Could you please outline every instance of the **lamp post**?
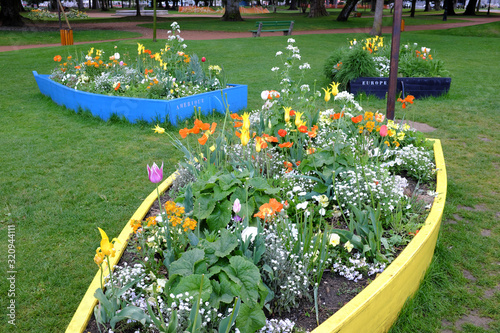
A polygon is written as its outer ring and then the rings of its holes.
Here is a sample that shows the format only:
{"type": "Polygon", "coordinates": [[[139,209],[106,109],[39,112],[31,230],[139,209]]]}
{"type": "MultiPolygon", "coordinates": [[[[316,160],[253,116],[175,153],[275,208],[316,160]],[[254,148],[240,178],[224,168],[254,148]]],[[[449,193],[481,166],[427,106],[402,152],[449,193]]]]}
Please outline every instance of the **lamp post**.
{"type": "Polygon", "coordinates": [[[394,120],[394,112],[396,99],[397,83],[398,65],[399,59],[400,37],[401,32],[402,10],[402,0],[395,0],[394,6],[394,10],[392,32],[391,50],[390,69],[388,85],[388,89],[387,106],[386,117],[389,119],[394,120]]]}

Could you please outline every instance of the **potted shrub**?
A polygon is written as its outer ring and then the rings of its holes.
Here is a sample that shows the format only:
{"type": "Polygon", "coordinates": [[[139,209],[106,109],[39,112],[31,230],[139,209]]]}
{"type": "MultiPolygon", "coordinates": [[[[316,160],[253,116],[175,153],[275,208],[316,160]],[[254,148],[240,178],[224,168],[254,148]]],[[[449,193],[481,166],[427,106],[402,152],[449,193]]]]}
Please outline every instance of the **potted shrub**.
{"type": "MultiPolygon", "coordinates": [[[[333,81],[339,82],[341,86],[348,89],[355,94],[362,92],[384,98],[387,92],[390,63],[390,44],[384,44],[384,37],[368,38],[360,41],[352,40],[349,46],[335,50],[333,54],[329,57],[324,67],[325,75],[333,81]]],[[[451,84],[451,78],[445,77],[448,73],[445,69],[441,60],[434,59],[430,48],[419,46],[415,43],[401,45],[399,58],[397,90],[405,96],[411,94],[417,98],[431,96],[438,96],[448,92],[451,84]]]]}

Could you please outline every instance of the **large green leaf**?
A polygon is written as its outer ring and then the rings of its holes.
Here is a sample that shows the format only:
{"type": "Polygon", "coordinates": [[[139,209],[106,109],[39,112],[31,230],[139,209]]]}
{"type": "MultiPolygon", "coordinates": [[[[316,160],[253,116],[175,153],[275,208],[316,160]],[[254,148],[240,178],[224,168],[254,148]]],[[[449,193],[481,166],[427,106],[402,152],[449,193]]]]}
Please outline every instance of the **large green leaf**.
{"type": "Polygon", "coordinates": [[[220,187],[223,191],[227,191],[236,187],[240,187],[242,183],[240,179],[236,178],[235,177],[234,175],[227,173],[228,174],[224,174],[219,177],[220,187]]]}
{"type": "Polygon", "coordinates": [[[259,292],[259,288],[258,288],[261,278],[259,270],[252,262],[245,258],[240,256],[235,256],[230,258],[230,265],[223,268],[223,269],[228,275],[229,279],[241,287],[240,294],[243,302],[252,306],[258,302],[259,292]]]}
{"type": "Polygon", "coordinates": [[[214,254],[218,257],[225,257],[229,256],[234,249],[238,246],[238,237],[226,229],[221,229],[221,235],[216,241],[212,243],[208,243],[208,246],[214,250],[214,254]]]}
{"type": "Polygon", "coordinates": [[[114,330],[116,323],[126,319],[130,319],[139,322],[143,325],[150,322],[150,319],[148,315],[140,308],[135,306],[130,306],[130,305],[116,313],[116,315],[112,318],[110,322],[110,325],[114,330]]]}
{"type": "MultiPolygon", "coordinates": [[[[171,276],[176,274],[183,276],[187,276],[195,273],[196,268],[196,264],[204,260],[205,253],[202,249],[194,248],[182,254],[180,258],[171,264],[169,272],[171,276]]],[[[198,273],[204,273],[198,271],[198,273]]]]}
{"type": "Polygon", "coordinates": [[[193,204],[193,209],[195,218],[201,220],[205,219],[212,214],[217,202],[214,200],[212,192],[208,194],[202,194],[196,198],[196,199],[193,204]]]}
{"type": "MultiPolygon", "coordinates": [[[[173,288],[172,291],[175,295],[189,293],[190,297],[191,296],[197,297],[198,296],[203,275],[199,274],[193,274],[180,279],[178,285],[173,288]]],[[[205,278],[203,282],[203,286],[202,290],[201,295],[202,300],[205,301],[209,300],[212,293],[212,288],[211,284],[208,279],[205,278]]]]}
{"type": "Polygon", "coordinates": [[[210,280],[212,287],[213,292],[210,297],[210,303],[214,308],[219,308],[221,302],[227,304],[231,303],[236,296],[233,292],[231,286],[231,282],[227,278],[223,281],[219,282],[215,280],[210,280]]]}
{"type": "Polygon", "coordinates": [[[265,315],[263,311],[258,304],[251,306],[245,303],[243,303],[240,308],[238,316],[236,320],[236,326],[240,331],[242,333],[253,333],[263,327],[266,323],[266,319],[265,315]]]}
{"type": "Polygon", "coordinates": [[[232,203],[228,200],[224,200],[223,202],[216,205],[213,210],[211,215],[207,217],[207,223],[211,231],[225,229],[231,218],[232,210],[231,212],[232,203]]]}
{"type": "Polygon", "coordinates": [[[249,188],[253,188],[256,192],[257,191],[263,192],[270,195],[272,194],[276,194],[280,192],[280,188],[273,188],[267,181],[267,180],[261,177],[256,177],[249,179],[246,183],[246,184],[249,188]]]}

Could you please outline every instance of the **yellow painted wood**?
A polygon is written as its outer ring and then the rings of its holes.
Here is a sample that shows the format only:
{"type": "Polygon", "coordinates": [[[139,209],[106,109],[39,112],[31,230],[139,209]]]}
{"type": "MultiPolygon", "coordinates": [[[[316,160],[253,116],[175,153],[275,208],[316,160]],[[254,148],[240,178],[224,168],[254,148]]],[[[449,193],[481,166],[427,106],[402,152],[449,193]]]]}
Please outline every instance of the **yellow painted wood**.
{"type": "MultiPolygon", "coordinates": [[[[438,194],[424,225],[419,232],[405,249],[375,280],[353,299],[311,333],[325,333],[348,332],[357,333],[368,332],[373,333],[386,332],[392,326],[404,304],[416,292],[433,256],[445,203],[447,188],[447,178],[444,157],[440,141],[436,139],[434,143],[437,183],[436,190],[438,194]]],[[[83,332],[92,314],[97,301],[94,296],[95,291],[100,287],[100,272],[97,272],[85,295],[66,330],[66,333],[83,332]]],[[[156,191],[153,191],[136,211],[130,220],[142,220],[156,199],[156,191]]],[[[121,246],[111,264],[113,266],[119,261],[127,244],[132,230],[128,222],[118,238],[121,242],[121,246]]],[[[176,175],[174,174],[160,185],[160,193],[164,192],[171,184],[176,175]]]]}
{"type": "MultiPolygon", "coordinates": [[[[95,292],[101,285],[101,272],[98,270],[84,296],[66,330],[66,333],[72,333],[83,332],[87,325],[93,313],[93,309],[97,304],[97,300],[94,296],[95,292]]],[[[116,250],[116,256],[110,259],[111,266],[114,267],[119,261],[128,244],[129,238],[132,233],[132,229],[130,225],[130,221],[135,220],[142,220],[145,216],[157,198],[157,192],[155,188],[143,202],[133,215],[118,237],[119,242],[115,248],[116,250]]],[[[160,193],[164,193],[171,185],[174,179],[176,174],[174,173],[157,187],[160,193]]],[[[104,269],[104,276],[109,275],[109,269],[104,269]]]]}
{"type": "Polygon", "coordinates": [[[322,333],[351,332],[355,333],[366,332],[374,333],[387,332],[397,318],[404,304],[417,290],[432,259],[438,235],[446,198],[447,184],[447,176],[442,148],[439,140],[433,140],[436,166],[437,182],[436,190],[438,194],[434,201],[433,205],[424,225],[419,232],[401,254],[368,286],[359,294],[311,333],[322,333]]]}

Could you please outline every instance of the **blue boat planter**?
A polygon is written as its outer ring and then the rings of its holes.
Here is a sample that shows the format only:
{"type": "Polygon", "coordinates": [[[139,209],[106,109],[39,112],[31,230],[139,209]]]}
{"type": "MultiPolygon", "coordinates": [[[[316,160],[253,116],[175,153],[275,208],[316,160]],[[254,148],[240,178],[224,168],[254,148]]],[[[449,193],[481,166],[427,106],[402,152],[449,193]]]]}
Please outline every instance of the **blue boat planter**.
{"type": "Polygon", "coordinates": [[[191,117],[196,109],[200,108],[202,113],[206,115],[214,111],[225,113],[227,104],[232,112],[236,112],[247,107],[247,101],[248,89],[246,85],[229,84],[225,89],[169,100],[134,98],[88,93],[70,88],[51,80],[48,75],[42,75],[32,71],[41,93],[49,97],[56,103],[76,111],[80,109],[89,111],[94,115],[106,121],[113,115],[124,117],[132,123],[142,120],[149,122],[157,121],[162,122],[166,120],[176,126],[177,121],[191,117]]]}
{"type": "MultiPolygon", "coordinates": [[[[420,98],[432,96],[439,96],[448,92],[451,84],[451,78],[445,78],[437,77],[429,78],[411,77],[409,78],[398,78],[397,89],[397,93],[402,92],[404,96],[412,95],[416,98],[420,98]]],[[[356,95],[363,92],[367,95],[374,95],[381,99],[385,98],[388,90],[388,78],[382,77],[362,77],[351,81],[350,82],[350,92],[356,95]]]]}

